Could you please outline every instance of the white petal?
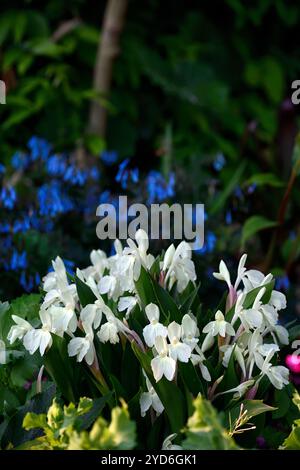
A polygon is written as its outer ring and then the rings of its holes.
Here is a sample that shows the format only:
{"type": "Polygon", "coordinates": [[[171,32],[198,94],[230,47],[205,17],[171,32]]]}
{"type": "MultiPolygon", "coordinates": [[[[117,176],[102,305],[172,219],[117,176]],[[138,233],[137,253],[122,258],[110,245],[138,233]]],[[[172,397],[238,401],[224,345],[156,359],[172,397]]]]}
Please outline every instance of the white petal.
{"type": "Polygon", "coordinates": [[[174,321],[168,325],[168,336],[171,342],[174,338],[180,339],[181,335],[181,326],[177,323],[174,321]]]}
{"type": "Polygon", "coordinates": [[[158,306],[152,303],[149,303],[145,308],[145,312],[147,317],[150,322],[154,320],[159,320],[159,310],[158,306]]]}
{"type": "Polygon", "coordinates": [[[151,366],[154,378],[157,383],[162,377],[164,372],[162,361],[162,359],[158,356],[157,356],[151,360],[151,366]]]}
{"type": "Polygon", "coordinates": [[[147,411],[148,411],[152,404],[152,401],[151,396],[149,392],[141,393],[140,400],[141,416],[144,417],[147,411]]]}

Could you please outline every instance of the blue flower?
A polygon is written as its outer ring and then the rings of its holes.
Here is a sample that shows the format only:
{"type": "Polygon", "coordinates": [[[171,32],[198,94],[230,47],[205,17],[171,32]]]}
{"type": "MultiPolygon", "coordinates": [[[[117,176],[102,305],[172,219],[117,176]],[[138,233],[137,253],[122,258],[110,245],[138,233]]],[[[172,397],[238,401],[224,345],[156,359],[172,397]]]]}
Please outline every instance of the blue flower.
{"type": "Polygon", "coordinates": [[[2,222],[4,223],[0,223],[0,233],[5,234],[9,233],[11,228],[9,223],[7,222],[2,222]]]}
{"type": "Polygon", "coordinates": [[[153,169],[148,175],[147,180],[148,204],[152,204],[156,201],[160,202],[175,195],[175,177],[174,173],[170,173],[168,182],[165,180],[161,173],[153,169]]]}
{"type": "Polygon", "coordinates": [[[47,183],[41,186],[38,190],[38,195],[39,211],[41,215],[53,217],[58,214],[65,213],[71,211],[74,207],[74,205],[70,198],[63,192],[61,186],[59,182],[54,179],[51,183],[47,183]]]}
{"type": "Polygon", "coordinates": [[[19,281],[21,285],[26,292],[30,292],[33,290],[34,286],[34,280],[32,276],[28,276],[28,279],[26,279],[26,275],[25,271],[23,271],[20,276],[20,280],[19,281]]]}
{"type": "Polygon", "coordinates": [[[14,208],[17,199],[17,195],[16,192],[14,188],[10,186],[6,187],[3,187],[0,194],[0,201],[3,204],[4,208],[11,210],[14,208]]]}
{"type": "Polygon", "coordinates": [[[222,153],[218,153],[215,158],[215,159],[213,163],[213,168],[218,172],[222,170],[226,163],[226,161],[224,155],[222,153]]]}
{"type": "Polygon", "coordinates": [[[232,224],[232,214],[230,210],[229,209],[226,213],[225,220],[226,224],[228,225],[232,224]]]}
{"type": "Polygon", "coordinates": [[[63,177],[64,181],[71,183],[73,185],[77,185],[82,186],[86,183],[88,175],[88,173],[86,170],[82,170],[75,166],[76,165],[70,164],[72,165],[68,166],[63,177]]]}
{"type": "Polygon", "coordinates": [[[276,289],[281,290],[283,290],[288,291],[288,290],[290,286],[290,282],[288,277],[286,274],[281,276],[276,277],[276,283],[275,285],[276,289]]]}
{"type": "Polygon", "coordinates": [[[11,164],[14,169],[19,170],[24,170],[28,165],[30,161],[29,156],[28,154],[25,154],[21,152],[17,152],[12,156],[11,160],[11,164]]]}
{"type": "Polygon", "coordinates": [[[95,166],[91,168],[89,173],[89,177],[95,181],[98,181],[100,178],[100,172],[98,168],[98,167],[95,166]]]}
{"type": "Polygon", "coordinates": [[[32,136],[28,142],[27,146],[31,152],[30,157],[32,161],[35,161],[40,158],[44,161],[47,160],[48,157],[51,151],[52,147],[45,139],[37,137],[38,136],[32,136]]]}
{"type": "Polygon", "coordinates": [[[49,175],[54,176],[63,176],[66,170],[67,165],[65,157],[62,155],[59,155],[55,154],[50,156],[49,157],[46,162],[46,169],[49,175]]]}
{"type": "Polygon", "coordinates": [[[111,151],[105,150],[101,153],[100,157],[103,162],[108,166],[110,166],[116,163],[118,159],[118,155],[116,151],[111,151]]]}
{"type": "MultiPolygon", "coordinates": [[[[200,249],[200,245],[198,249],[194,250],[199,253],[204,254],[213,252],[216,244],[217,239],[216,236],[213,232],[209,231],[208,231],[205,237],[204,244],[200,249]]],[[[196,244],[197,242],[197,237],[196,239],[196,244]]]]}
{"type": "Polygon", "coordinates": [[[0,176],[4,174],[6,171],[6,169],[4,165],[0,163],[0,176]]]}
{"type": "Polygon", "coordinates": [[[16,271],[20,269],[26,269],[27,265],[27,254],[24,250],[22,253],[18,253],[14,248],[8,267],[7,265],[7,268],[13,271],[16,271]]]}

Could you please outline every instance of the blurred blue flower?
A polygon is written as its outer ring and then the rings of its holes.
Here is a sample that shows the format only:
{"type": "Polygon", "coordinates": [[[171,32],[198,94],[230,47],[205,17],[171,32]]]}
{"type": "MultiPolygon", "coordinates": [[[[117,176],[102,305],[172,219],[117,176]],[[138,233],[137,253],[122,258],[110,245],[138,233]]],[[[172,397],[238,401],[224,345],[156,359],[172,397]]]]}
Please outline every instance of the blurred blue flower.
{"type": "Polygon", "coordinates": [[[40,138],[36,136],[32,136],[29,141],[27,145],[31,153],[30,154],[30,160],[35,161],[41,158],[41,160],[45,161],[48,157],[51,151],[52,147],[46,139],[40,138]]]}
{"type": "Polygon", "coordinates": [[[10,186],[6,187],[3,187],[0,194],[0,201],[3,204],[4,208],[11,210],[14,208],[17,199],[17,195],[16,192],[14,188],[10,186]]]}
{"type": "Polygon", "coordinates": [[[174,173],[170,173],[169,177],[169,181],[166,181],[161,173],[153,169],[148,175],[146,183],[147,185],[148,200],[146,201],[150,204],[154,203],[155,201],[160,202],[168,198],[174,197],[175,193],[175,177],[174,173]]]}
{"type": "Polygon", "coordinates": [[[276,289],[281,290],[288,291],[288,290],[290,286],[290,282],[288,276],[285,274],[281,276],[277,276],[276,279],[275,285],[276,289]]]}
{"type": "Polygon", "coordinates": [[[6,171],[6,169],[4,165],[0,163],[0,176],[4,174],[6,171]]]}
{"type": "Polygon", "coordinates": [[[128,182],[130,179],[133,183],[137,183],[139,180],[139,172],[138,168],[134,168],[132,169],[128,168],[128,166],[130,162],[131,161],[127,158],[121,162],[118,168],[118,172],[115,178],[115,180],[121,184],[122,189],[127,189],[128,182]]]}
{"type": "Polygon", "coordinates": [[[229,209],[226,213],[225,217],[225,221],[227,225],[233,224],[232,223],[232,214],[230,210],[229,209]]]}
{"type": "Polygon", "coordinates": [[[224,155],[222,153],[218,153],[215,158],[213,164],[213,168],[218,172],[222,170],[226,163],[226,161],[224,155]]]}
{"type": "Polygon", "coordinates": [[[110,166],[114,164],[118,161],[118,156],[117,152],[112,150],[112,151],[105,150],[101,153],[100,157],[103,162],[108,166],[110,166]]]}
{"type": "Polygon", "coordinates": [[[53,217],[61,213],[65,213],[72,210],[74,207],[74,205],[70,198],[63,192],[61,186],[59,182],[54,180],[49,183],[43,184],[38,190],[38,197],[39,211],[41,215],[53,217]]]}
{"type": "Polygon", "coordinates": [[[17,152],[12,156],[11,161],[11,163],[12,167],[16,170],[24,170],[28,165],[30,161],[29,159],[29,155],[21,152],[17,152]]]}
{"type": "Polygon", "coordinates": [[[54,176],[63,176],[66,170],[67,164],[65,156],[56,154],[49,156],[49,157],[46,162],[46,169],[49,175],[54,176]]]}

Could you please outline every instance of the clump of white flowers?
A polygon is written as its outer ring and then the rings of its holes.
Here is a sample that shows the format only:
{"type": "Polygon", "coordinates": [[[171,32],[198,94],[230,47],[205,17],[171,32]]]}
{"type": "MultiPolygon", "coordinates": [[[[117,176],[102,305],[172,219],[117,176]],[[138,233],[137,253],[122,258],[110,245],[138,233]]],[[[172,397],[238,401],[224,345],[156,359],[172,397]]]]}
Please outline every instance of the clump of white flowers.
{"type": "MultiPolygon", "coordinates": [[[[175,290],[177,300],[190,287],[196,286],[196,273],[189,244],[182,242],[176,248],[172,244],[157,261],[149,252],[149,240],[143,229],[136,232],[136,243],[128,239],[128,245],[124,249],[119,241],[115,241],[115,254],[109,257],[101,250],[91,252],[91,266],[76,272],[76,278],[68,276],[63,262],[58,256],[53,263],[53,271],[43,278],[44,299],[40,309],[40,326],[36,329],[27,321],[17,316],[12,317],[14,324],[9,331],[8,340],[11,344],[20,339],[31,355],[38,350],[42,356],[53,344],[53,335],[67,338],[69,357],[75,357],[78,362],[84,361],[90,367],[98,367],[96,342],[109,343],[114,347],[123,338],[133,342],[142,353],[150,355],[151,377],[147,371],[144,390],[139,398],[143,417],[150,407],[159,415],[164,408],[154,385],[162,380],[176,381],[179,363],[191,363],[208,388],[208,396],[213,399],[226,393],[236,397],[246,396],[253,397],[263,377],[267,378],[275,388],[282,389],[289,381],[289,372],[287,368],[273,363],[281,345],[289,344],[288,331],[278,323],[279,311],[286,307],[285,294],[269,288],[273,278],[271,274],[266,276],[258,271],[245,269],[246,255],[241,257],[234,282],[224,261],[220,262],[219,271],[214,274],[215,278],[226,283],[228,290],[227,300],[221,311],[216,309],[204,325],[190,308],[175,320],[161,298],[154,297],[146,303],[137,286],[143,271],[155,280],[158,287],[165,290],[171,298],[175,290]],[[239,384],[226,390],[218,390],[230,361],[234,362],[239,384]],[[222,369],[221,375],[212,381],[211,353],[218,349],[217,360],[222,369]],[[144,323],[139,334],[132,325],[131,320],[137,311],[142,312],[144,323]],[[89,303],[82,303],[77,283],[84,285],[91,294],[89,303]]],[[[182,312],[183,300],[177,311],[182,312]]]]}

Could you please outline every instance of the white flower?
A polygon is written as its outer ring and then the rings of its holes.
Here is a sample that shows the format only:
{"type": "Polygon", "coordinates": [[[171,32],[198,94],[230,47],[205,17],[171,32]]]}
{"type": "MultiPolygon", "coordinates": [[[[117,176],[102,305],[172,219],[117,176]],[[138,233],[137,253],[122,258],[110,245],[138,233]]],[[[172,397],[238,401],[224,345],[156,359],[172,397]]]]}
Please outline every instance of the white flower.
{"type": "Polygon", "coordinates": [[[227,285],[230,288],[232,286],[231,281],[230,274],[226,265],[224,261],[222,260],[221,259],[219,266],[219,272],[214,272],[213,275],[216,279],[223,281],[225,281],[227,285]]]}
{"type": "Polygon", "coordinates": [[[220,396],[227,393],[234,393],[233,398],[240,398],[246,393],[248,389],[254,385],[255,381],[252,379],[244,382],[233,388],[217,394],[216,396],[220,396]]]}
{"type": "Polygon", "coordinates": [[[84,307],[81,311],[80,313],[80,317],[81,321],[87,324],[88,324],[95,329],[96,329],[100,326],[102,319],[103,312],[106,310],[106,306],[104,303],[103,299],[99,296],[99,298],[93,303],[95,304],[89,304],[84,307]]]}
{"type": "Polygon", "coordinates": [[[124,254],[129,254],[133,255],[135,260],[134,265],[134,278],[136,281],[139,277],[141,268],[142,265],[145,269],[149,270],[153,264],[155,259],[151,254],[147,254],[149,247],[149,241],[147,233],[143,229],[138,229],[135,235],[136,244],[130,239],[127,240],[128,247],[124,249],[124,254]]]}
{"type": "Polygon", "coordinates": [[[175,252],[175,248],[174,244],[171,244],[166,251],[164,257],[161,267],[162,271],[166,271],[171,265],[175,252]]]}
{"type": "Polygon", "coordinates": [[[264,361],[259,358],[257,366],[261,369],[261,378],[266,375],[272,384],[275,388],[280,390],[289,383],[289,371],[286,367],[282,366],[273,366],[270,361],[272,358],[276,350],[270,349],[264,361]]]}
{"type": "Polygon", "coordinates": [[[119,331],[117,326],[115,322],[113,321],[107,321],[106,323],[101,326],[100,330],[97,334],[97,335],[99,339],[102,343],[110,342],[111,344],[115,344],[119,342],[119,338],[118,333],[119,331]]]}
{"type": "Polygon", "coordinates": [[[198,338],[199,334],[199,330],[198,330],[196,322],[190,315],[186,314],[185,314],[182,320],[182,339],[185,344],[186,344],[193,350],[197,344],[199,340],[198,338]]]}
{"type": "Polygon", "coordinates": [[[183,292],[183,291],[187,286],[190,281],[195,283],[196,277],[195,266],[191,258],[191,249],[190,245],[186,241],[182,241],[177,247],[175,251],[171,247],[167,250],[163,264],[163,270],[168,268],[165,278],[165,286],[166,284],[170,290],[177,280],[177,289],[179,293],[183,292]]]}
{"type": "Polygon", "coordinates": [[[242,349],[235,343],[236,344],[222,346],[220,349],[224,354],[222,363],[227,369],[232,354],[234,354],[234,356],[238,363],[242,371],[244,377],[246,377],[246,373],[245,362],[242,349]]]}
{"type": "Polygon", "coordinates": [[[214,343],[214,337],[211,332],[207,334],[203,342],[201,347],[201,351],[204,353],[212,347],[214,343]]]}
{"type": "Polygon", "coordinates": [[[203,333],[209,333],[213,336],[220,335],[221,337],[225,337],[227,333],[227,335],[233,336],[235,335],[235,331],[231,324],[225,321],[224,316],[220,310],[216,312],[215,317],[215,321],[212,321],[207,324],[203,329],[203,333]]]}
{"type": "Polygon", "coordinates": [[[156,383],[164,376],[170,381],[174,378],[176,367],[176,361],[169,356],[169,350],[167,342],[165,338],[161,336],[157,336],[155,340],[155,348],[158,354],[157,356],[153,358],[151,362],[151,366],[156,383]]]}
{"type": "Polygon", "coordinates": [[[146,377],[146,384],[148,391],[141,394],[140,399],[141,416],[143,417],[147,414],[145,413],[150,409],[151,405],[152,407],[156,413],[158,415],[162,413],[164,409],[164,407],[160,399],[149,380],[146,377]]]}
{"type": "Polygon", "coordinates": [[[286,296],[282,293],[278,291],[274,290],[273,289],[269,303],[278,311],[286,308],[287,303],[286,300],[286,296]]]}
{"type": "Polygon", "coordinates": [[[174,321],[168,325],[168,337],[170,341],[169,350],[170,357],[172,357],[175,361],[179,360],[179,361],[187,363],[191,355],[191,348],[186,344],[180,341],[181,335],[181,326],[174,321]]]}
{"type": "Polygon", "coordinates": [[[146,343],[149,347],[153,347],[155,343],[155,339],[159,336],[166,337],[168,332],[167,328],[160,323],[159,322],[159,309],[157,305],[151,303],[145,307],[145,312],[150,324],[146,326],[143,330],[143,335],[146,343]]]}
{"type": "Polygon", "coordinates": [[[42,322],[42,327],[38,329],[31,329],[24,335],[23,341],[24,347],[28,350],[30,354],[34,354],[39,348],[40,355],[43,356],[46,349],[51,347],[52,343],[52,335],[51,337],[52,325],[51,318],[50,314],[46,311],[41,310],[39,314],[42,322]]]}
{"type": "Polygon", "coordinates": [[[3,340],[0,340],[0,364],[6,364],[6,348],[5,344],[3,340]]]}
{"type": "Polygon", "coordinates": [[[109,298],[113,298],[115,301],[118,297],[119,293],[117,279],[115,276],[109,275],[104,275],[100,280],[98,284],[98,288],[101,295],[105,294],[109,294],[108,295],[109,298]]]}
{"type": "Polygon", "coordinates": [[[137,298],[133,296],[126,296],[124,297],[120,297],[118,304],[118,311],[122,312],[126,310],[125,317],[127,320],[131,312],[137,303],[137,298]]]}
{"type": "Polygon", "coordinates": [[[235,306],[235,312],[232,320],[232,324],[236,323],[237,318],[239,318],[245,330],[248,331],[251,329],[261,328],[263,320],[263,314],[259,311],[260,305],[260,299],[265,291],[265,287],[259,291],[255,300],[252,308],[248,309],[243,309],[243,303],[245,299],[245,294],[243,293],[239,294],[235,306]]]}
{"type": "Polygon", "coordinates": [[[248,292],[256,288],[261,286],[261,287],[267,284],[272,281],[273,277],[271,273],[266,276],[264,274],[257,270],[248,270],[244,275],[242,280],[245,288],[245,291],[248,292]]]}
{"type": "MultiPolygon", "coordinates": [[[[50,331],[62,337],[65,332],[72,333],[76,332],[77,326],[77,318],[74,309],[71,307],[64,307],[53,305],[47,310],[47,315],[49,315],[51,320],[51,327],[50,331]]],[[[40,312],[40,318],[43,310],[43,306],[40,312]]]]}
{"type": "Polygon", "coordinates": [[[194,366],[199,365],[199,366],[203,379],[209,382],[211,381],[211,377],[208,368],[202,363],[205,361],[205,357],[203,353],[198,346],[197,348],[196,346],[197,354],[191,354],[191,361],[194,366]]]}
{"type": "Polygon", "coordinates": [[[86,333],[85,337],[80,337],[72,338],[68,345],[68,353],[70,357],[77,356],[77,362],[81,362],[85,358],[88,365],[92,365],[94,361],[95,356],[95,352],[93,342],[94,337],[92,329],[90,325],[82,323],[85,334],[86,333]]]}
{"type": "Polygon", "coordinates": [[[220,261],[219,268],[219,272],[214,272],[213,275],[216,279],[226,282],[230,292],[231,292],[232,288],[235,293],[240,283],[244,278],[246,271],[245,264],[247,257],[246,253],[245,255],[244,253],[240,259],[237,272],[237,277],[234,286],[232,285],[231,278],[229,271],[224,261],[222,260],[220,261]]]}
{"type": "Polygon", "coordinates": [[[163,442],[162,446],[162,450],[183,450],[183,448],[182,447],[178,445],[172,444],[172,442],[177,436],[177,434],[176,433],[169,435],[163,442]]]}
{"type": "Polygon", "coordinates": [[[32,325],[21,317],[14,315],[12,315],[12,319],[17,324],[12,326],[8,334],[7,338],[10,344],[12,344],[18,339],[22,340],[26,333],[32,329],[33,329],[32,325]]]}

